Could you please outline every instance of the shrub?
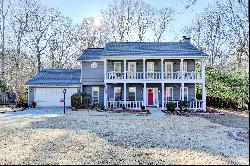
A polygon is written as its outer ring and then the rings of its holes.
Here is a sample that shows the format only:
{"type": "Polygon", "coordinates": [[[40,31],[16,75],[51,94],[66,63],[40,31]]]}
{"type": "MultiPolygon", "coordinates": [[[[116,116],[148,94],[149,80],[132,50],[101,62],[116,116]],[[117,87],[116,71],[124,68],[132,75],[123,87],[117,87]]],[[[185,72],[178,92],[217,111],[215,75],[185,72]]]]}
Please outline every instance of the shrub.
{"type": "Polygon", "coordinates": [[[189,109],[188,108],[188,102],[186,101],[180,101],[179,103],[179,107],[181,111],[189,109]]]}
{"type": "Polygon", "coordinates": [[[104,111],[105,110],[105,106],[101,105],[100,108],[100,109],[104,111]]]}
{"type": "Polygon", "coordinates": [[[77,109],[84,109],[91,108],[92,105],[90,104],[92,103],[91,100],[91,96],[88,94],[84,92],[80,92],[80,93],[73,94],[71,97],[71,106],[77,109]]]}
{"type": "Polygon", "coordinates": [[[145,106],[141,106],[141,110],[145,110],[145,106]]]}
{"type": "Polygon", "coordinates": [[[174,112],[176,107],[176,104],[172,102],[169,102],[169,104],[168,102],[166,106],[167,110],[167,111],[174,112]]]}

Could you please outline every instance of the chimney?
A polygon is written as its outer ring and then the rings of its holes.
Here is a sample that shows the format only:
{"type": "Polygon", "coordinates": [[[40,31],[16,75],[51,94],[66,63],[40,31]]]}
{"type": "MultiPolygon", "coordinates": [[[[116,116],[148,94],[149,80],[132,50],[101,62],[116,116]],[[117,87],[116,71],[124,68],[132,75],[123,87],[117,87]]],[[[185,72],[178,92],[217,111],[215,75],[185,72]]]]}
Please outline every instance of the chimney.
{"type": "Polygon", "coordinates": [[[183,42],[189,42],[190,43],[191,38],[188,36],[183,36],[183,42]]]}

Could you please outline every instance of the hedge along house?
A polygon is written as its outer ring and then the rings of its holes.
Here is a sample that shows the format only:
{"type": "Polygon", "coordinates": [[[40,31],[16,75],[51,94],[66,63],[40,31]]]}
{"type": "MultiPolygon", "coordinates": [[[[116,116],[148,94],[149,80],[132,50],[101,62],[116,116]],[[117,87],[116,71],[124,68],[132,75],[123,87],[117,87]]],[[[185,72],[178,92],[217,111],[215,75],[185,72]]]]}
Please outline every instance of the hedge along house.
{"type": "Polygon", "coordinates": [[[53,106],[63,106],[63,90],[66,89],[65,105],[67,106],[71,106],[71,101],[70,97],[74,94],[80,91],[80,77],[81,71],[78,69],[44,69],[38,73],[30,80],[25,84],[28,86],[28,103],[30,107],[33,101],[35,101],[38,107],[53,106]]]}
{"type": "Polygon", "coordinates": [[[205,110],[206,106],[205,77],[205,67],[204,60],[209,56],[189,43],[191,39],[185,37],[183,41],[179,42],[115,42],[107,43],[104,48],[88,48],[84,50],[79,58],[81,70],[74,70],[70,69],[58,70],[48,69],[40,72],[31,80],[26,83],[29,85],[29,104],[33,101],[37,102],[39,106],[53,106],[60,105],[57,100],[61,98],[63,87],[72,88],[72,93],[66,93],[69,106],[70,95],[79,90],[85,92],[91,95],[93,103],[99,103],[109,109],[122,107],[131,108],[139,108],[143,105],[147,107],[165,107],[167,103],[172,102],[178,104],[181,100],[189,102],[189,109],[201,109],[205,110]],[[202,100],[196,100],[196,84],[202,84],[202,100]],[[195,63],[200,63],[200,68],[196,70],[195,63]]]}
{"type": "Polygon", "coordinates": [[[103,48],[89,48],[84,51],[78,60],[81,62],[81,91],[86,92],[92,96],[93,103],[98,103],[105,106],[107,108],[118,108],[122,107],[131,108],[139,108],[143,105],[147,107],[165,107],[167,103],[172,102],[176,103],[177,107],[180,101],[187,101],[189,104],[189,108],[194,110],[201,109],[205,110],[206,106],[205,77],[205,67],[204,60],[209,56],[189,43],[191,39],[184,37],[183,42],[113,42],[109,43],[103,48]],[[202,100],[196,100],[196,84],[202,84],[202,100]],[[195,63],[200,62],[200,68],[196,71],[195,63]]]}

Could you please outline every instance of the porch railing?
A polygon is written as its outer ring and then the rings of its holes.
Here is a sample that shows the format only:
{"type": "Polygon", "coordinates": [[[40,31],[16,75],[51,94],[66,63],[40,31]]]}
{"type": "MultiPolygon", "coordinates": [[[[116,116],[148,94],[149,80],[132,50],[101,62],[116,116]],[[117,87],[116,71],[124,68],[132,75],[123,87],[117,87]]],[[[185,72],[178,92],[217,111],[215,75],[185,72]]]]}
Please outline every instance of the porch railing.
{"type": "Polygon", "coordinates": [[[164,79],[176,79],[174,80],[178,79],[176,80],[181,79],[181,73],[179,72],[165,72],[164,75],[164,79]]]}
{"type": "MultiPolygon", "coordinates": [[[[202,109],[202,100],[190,100],[192,101],[188,101],[188,109],[191,110],[196,111],[198,109],[202,109]]],[[[167,104],[170,103],[174,103],[176,107],[176,109],[180,109],[179,106],[180,101],[178,100],[174,101],[165,101],[164,104],[165,108],[167,104]]]]}
{"type": "Polygon", "coordinates": [[[139,79],[139,80],[143,79],[143,72],[126,72],[126,79],[139,79]]]}
{"type": "Polygon", "coordinates": [[[147,72],[145,73],[146,79],[159,80],[161,79],[161,72],[147,72]]]}
{"type": "Polygon", "coordinates": [[[117,72],[111,71],[113,72],[107,72],[107,79],[115,80],[120,79],[124,79],[124,73],[122,72],[117,72]]]}
{"type": "MultiPolygon", "coordinates": [[[[192,71],[194,72],[184,72],[183,74],[184,80],[201,80],[202,76],[202,73],[200,72],[196,72],[192,71]]],[[[163,75],[164,80],[180,80],[181,78],[181,74],[178,70],[177,72],[164,72],[163,75]]],[[[144,80],[144,73],[142,72],[126,72],[125,79],[129,79],[144,80]]],[[[110,71],[112,72],[107,72],[107,77],[105,77],[109,80],[117,80],[124,79],[124,72],[118,72],[110,71]]],[[[145,72],[145,79],[148,80],[161,80],[162,76],[161,77],[161,72],[145,72]]]]}
{"type": "Polygon", "coordinates": [[[183,75],[184,75],[184,79],[187,80],[198,80],[196,79],[200,80],[202,77],[202,76],[201,72],[184,72],[183,75]]]}
{"type": "Polygon", "coordinates": [[[142,105],[143,107],[144,103],[143,101],[107,101],[107,108],[111,108],[115,109],[116,108],[120,108],[124,107],[128,109],[134,108],[138,109],[141,108],[142,105]]]}

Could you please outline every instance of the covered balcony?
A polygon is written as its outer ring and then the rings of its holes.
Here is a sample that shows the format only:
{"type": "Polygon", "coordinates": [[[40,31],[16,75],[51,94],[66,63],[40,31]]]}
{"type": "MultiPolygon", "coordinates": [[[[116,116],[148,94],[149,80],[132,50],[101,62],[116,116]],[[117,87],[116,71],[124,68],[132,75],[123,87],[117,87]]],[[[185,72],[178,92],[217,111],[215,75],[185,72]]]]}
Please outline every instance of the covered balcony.
{"type": "Polygon", "coordinates": [[[143,59],[141,60],[107,60],[105,66],[106,64],[105,76],[106,80],[165,80],[169,81],[188,80],[202,80],[202,72],[195,70],[195,65],[196,61],[193,59],[180,60],[176,59],[143,59]]]}

